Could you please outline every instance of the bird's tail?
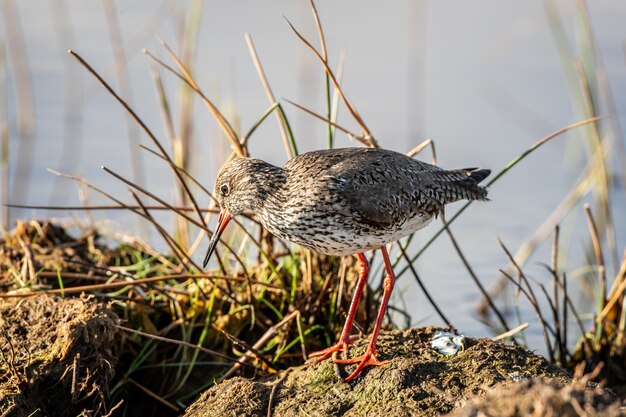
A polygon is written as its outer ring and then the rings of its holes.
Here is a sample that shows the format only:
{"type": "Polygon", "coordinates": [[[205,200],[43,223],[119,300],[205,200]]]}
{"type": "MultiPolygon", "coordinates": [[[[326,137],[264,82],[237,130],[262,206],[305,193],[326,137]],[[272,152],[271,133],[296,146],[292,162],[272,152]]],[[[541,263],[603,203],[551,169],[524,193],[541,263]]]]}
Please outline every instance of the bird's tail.
{"type": "Polygon", "coordinates": [[[488,192],[486,188],[478,184],[491,174],[491,169],[480,169],[474,168],[472,169],[467,169],[461,170],[467,175],[466,179],[462,181],[463,188],[466,194],[463,198],[470,200],[488,200],[487,196],[488,192]]]}
{"type": "Polygon", "coordinates": [[[445,191],[445,203],[448,203],[464,199],[471,200],[488,200],[487,196],[488,192],[486,188],[478,184],[490,175],[491,170],[487,169],[470,168],[451,171],[455,174],[452,182],[448,176],[448,182],[441,184],[445,191]]]}

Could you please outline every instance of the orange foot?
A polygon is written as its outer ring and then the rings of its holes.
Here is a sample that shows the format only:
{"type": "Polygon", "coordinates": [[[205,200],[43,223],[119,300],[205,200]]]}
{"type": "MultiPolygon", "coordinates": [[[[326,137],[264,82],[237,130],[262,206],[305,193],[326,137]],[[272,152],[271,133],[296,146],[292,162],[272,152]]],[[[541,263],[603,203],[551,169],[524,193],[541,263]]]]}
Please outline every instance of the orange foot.
{"type": "Polygon", "coordinates": [[[389,361],[380,361],[376,358],[377,350],[372,348],[368,347],[366,353],[360,356],[354,358],[348,359],[343,359],[333,361],[339,364],[353,364],[358,363],[358,365],[354,372],[348,376],[345,380],[345,382],[351,382],[365,367],[370,366],[381,366],[387,363],[389,361]]]}
{"type": "Polygon", "coordinates": [[[309,356],[310,358],[315,357],[319,358],[316,361],[311,363],[310,365],[319,363],[329,358],[336,352],[345,352],[350,344],[351,343],[345,340],[340,340],[337,344],[323,350],[312,353],[309,356]]]}

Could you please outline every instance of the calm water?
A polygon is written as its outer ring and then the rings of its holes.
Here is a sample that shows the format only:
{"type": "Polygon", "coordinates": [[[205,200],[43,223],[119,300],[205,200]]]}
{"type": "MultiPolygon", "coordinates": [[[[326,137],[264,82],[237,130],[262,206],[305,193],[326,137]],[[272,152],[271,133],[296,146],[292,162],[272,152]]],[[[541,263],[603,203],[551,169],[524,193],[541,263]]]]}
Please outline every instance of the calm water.
{"type": "MultiPolygon", "coordinates": [[[[435,140],[439,164],[445,167],[482,166],[498,171],[538,139],[576,120],[561,64],[542,1],[493,2],[407,1],[388,3],[369,1],[319,2],[318,7],[326,33],[331,63],[337,67],[342,51],[346,56],[343,86],[383,147],[406,152],[427,138],[435,140]]],[[[113,50],[103,2],[14,0],[4,2],[0,11],[0,42],[8,49],[8,116],[10,132],[12,202],[34,204],[80,204],[76,185],[48,174],[47,168],[80,175],[115,195],[130,201],[126,187],[99,169],[102,164],[130,178],[133,163],[126,116],[118,104],[65,52],[73,48],[118,89],[119,85],[113,67],[113,50]],[[14,28],[20,22],[35,106],[31,158],[17,159],[21,144],[18,127],[14,28]]],[[[317,44],[313,23],[306,1],[272,1],[204,2],[200,22],[195,74],[203,89],[246,131],[269,106],[249,55],[243,34],[251,33],[276,97],[289,99],[324,113],[324,94],[321,68],[288,28],[283,14],[317,44]]],[[[532,234],[566,194],[578,175],[580,165],[564,163],[565,142],[583,144],[577,133],[560,137],[526,160],[491,189],[491,203],[474,204],[455,225],[453,231],[480,279],[489,287],[507,261],[496,240],[498,236],[514,251],[532,234]]],[[[180,26],[190,2],[117,1],[115,14],[127,56],[133,107],[165,144],[166,138],[150,71],[150,61],[140,52],[143,48],[168,59],[154,35],[160,35],[176,52],[181,50],[180,26]]],[[[416,265],[428,288],[455,325],[469,335],[488,334],[472,312],[479,295],[445,235],[430,248],[416,265]]],[[[623,47],[626,36],[626,4],[621,0],[590,1],[591,22],[615,97],[620,121],[624,124],[626,77],[623,47]]],[[[210,188],[227,151],[224,139],[203,104],[195,102],[193,167],[210,188]]],[[[285,103],[301,152],[327,146],[324,125],[285,103]]],[[[276,124],[272,117],[252,137],[251,153],[280,165],[287,160],[276,124]]],[[[409,275],[398,282],[415,324],[440,324],[409,275]]],[[[159,195],[171,199],[173,182],[167,166],[143,152],[147,188],[159,195]]],[[[581,206],[567,221],[566,245],[571,249],[569,269],[577,268],[586,230],[581,206]]],[[[576,12],[573,1],[556,2],[571,44],[576,47],[576,12]]],[[[622,249],[626,241],[624,196],[617,190],[615,219],[622,249]]],[[[527,269],[539,282],[548,278],[537,262],[549,262],[547,248],[532,258],[527,269]]],[[[117,230],[138,232],[138,221],[123,212],[112,216],[117,230]]],[[[177,83],[171,75],[161,72],[178,122],[177,83]]],[[[12,219],[42,215],[61,215],[57,212],[12,210],[12,219]]],[[[439,226],[431,224],[411,246],[413,254],[439,226]]],[[[342,108],[339,122],[356,131],[357,127],[342,108]]],[[[336,146],[358,146],[339,134],[336,146]]],[[[90,203],[109,203],[91,192],[90,203]]],[[[535,326],[528,331],[532,342],[540,330],[535,326]]],[[[524,319],[535,321],[529,309],[523,308],[524,319]]],[[[150,144],[139,131],[140,143],[150,144]]],[[[96,213],[96,219],[112,215],[96,213]]]]}

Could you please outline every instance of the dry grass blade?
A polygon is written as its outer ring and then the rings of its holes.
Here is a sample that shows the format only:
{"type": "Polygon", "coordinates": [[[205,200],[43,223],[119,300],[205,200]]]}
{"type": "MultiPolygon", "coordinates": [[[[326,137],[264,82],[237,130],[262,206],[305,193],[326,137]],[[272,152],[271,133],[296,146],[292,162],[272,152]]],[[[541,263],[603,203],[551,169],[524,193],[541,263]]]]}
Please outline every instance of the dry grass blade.
{"type": "Polygon", "coordinates": [[[618,308],[622,308],[622,304],[626,290],[626,251],[622,259],[622,264],[610,291],[606,304],[596,319],[597,324],[601,322],[608,316],[612,309],[618,308]]]}
{"type": "MultiPolygon", "coordinates": [[[[264,88],[271,106],[273,106],[277,103],[257,54],[254,44],[250,35],[246,33],[245,38],[252,58],[256,69],[264,88]]],[[[275,113],[281,134],[288,157],[290,159],[297,155],[297,150],[294,142],[290,146],[289,139],[285,126],[285,121],[280,112],[275,113]],[[294,149],[291,149],[293,145],[294,149]]]]}
{"type": "Polygon", "coordinates": [[[317,118],[325,123],[338,129],[347,134],[351,138],[358,141],[366,146],[370,146],[370,142],[368,142],[368,139],[362,136],[359,136],[338,124],[328,119],[327,119],[311,110],[296,103],[287,99],[283,99],[292,105],[317,118]]]}
{"type": "MultiPolygon", "coordinates": [[[[319,37],[322,57],[325,62],[328,62],[328,56],[325,38],[323,30],[317,9],[313,0],[309,1],[319,37]]],[[[327,120],[333,120],[333,110],[331,98],[330,79],[329,75],[325,70],[324,77],[326,98],[327,116],[327,120]]],[[[329,123],[328,128],[329,148],[333,148],[333,138],[334,132],[332,127],[329,123]]],[[[340,74],[342,65],[338,72],[338,79],[342,78],[340,74]]],[[[342,58],[341,62],[343,62],[342,58]]]]}
{"type": "MultiPolygon", "coordinates": [[[[173,253],[179,260],[184,267],[188,268],[192,268],[199,271],[203,269],[194,261],[184,248],[156,221],[149,214],[138,198],[136,200],[139,204],[144,218],[154,225],[171,249],[173,253]]],[[[171,205],[150,192],[109,169],[103,166],[102,169],[116,178],[121,181],[144,194],[153,199],[188,221],[205,231],[209,232],[208,228],[201,223],[188,216],[183,212],[179,212],[171,205]]],[[[237,257],[234,251],[232,252],[237,259],[237,257]]],[[[238,260],[243,266],[243,261],[238,260]]],[[[226,273],[222,266],[223,273],[226,273]]],[[[137,213],[139,211],[133,211],[137,213]]]]}
{"type": "Polygon", "coordinates": [[[332,70],[326,61],[309,41],[301,35],[289,20],[285,18],[288,24],[297,36],[318,58],[321,62],[339,94],[342,100],[352,116],[361,128],[363,137],[368,142],[368,146],[377,148],[379,146],[376,140],[375,140],[367,126],[359,114],[355,107],[346,96],[343,91],[332,70]]]}
{"type": "Polygon", "coordinates": [[[183,341],[164,337],[144,332],[134,329],[118,325],[113,325],[121,330],[155,340],[163,342],[170,343],[190,348],[196,350],[219,357],[227,360],[233,362],[237,361],[237,358],[234,358],[217,351],[205,348],[201,346],[183,341]]]}
{"type": "Polygon", "coordinates": [[[605,263],[597,227],[596,223],[594,219],[589,205],[585,203],[584,208],[587,220],[595,255],[598,265],[598,278],[600,286],[600,291],[598,295],[599,310],[603,309],[606,297],[606,282],[605,263]]]}
{"type": "Polygon", "coordinates": [[[127,381],[146,394],[157,401],[175,412],[183,411],[179,407],[173,404],[151,390],[131,378],[128,378],[127,381]]]}
{"type": "MultiPolygon", "coordinates": [[[[585,337],[586,331],[583,323],[579,313],[571,299],[568,294],[567,289],[567,275],[563,272],[562,285],[559,281],[559,285],[563,291],[564,305],[565,306],[568,306],[573,315],[582,336],[581,338],[583,343],[586,347],[589,352],[594,351],[587,337],[585,337]]],[[[565,317],[567,317],[566,312],[566,308],[564,307],[563,312],[565,317]]]]}
{"type": "Polygon", "coordinates": [[[552,345],[548,334],[546,330],[547,324],[543,318],[542,312],[537,303],[537,299],[530,295],[530,294],[521,284],[525,282],[521,278],[519,283],[510,275],[504,270],[500,269],[500,272],[518,289],[519,293],[523,294],[529,302],[536,314],[539,319],[544,337],[545,346],[548,348],[550,361],[554,359],[554,356],[552,350],[552,345]]]}
{"type": "Polygon", "coordinates": [[[160,74],[154,63],[151,63],[150,69],[154,83],[162,119],[167,136],[173,145],[176,135],[174,130],[170,106],[160,74]]]}
{"type": "Polygon", "coordinates": [[[529,327],[529,323],[524,323],[510,330],[496,336],[491,339],[493,341],[497,341],[502,340],[513,337],[515,335],[529,327]]]}
{"type": "MultiPolygon", "coordinates": [[[[548,135],[537,142],[517,157],[510,162],[493,178],[486,184],[486,188],[492,185],[530,154],[547,142],[566,132],[576,128],[606,118],[603,116],[598,116],[571,124],[548,135]]],[[[438,230],[428,242],[418,251],[416,255],[411,258],[411,262],[415,262],[445,230],[443,227],[438,230]]],[[[448,222],[448,224],[452,224],[473,202],[467,202],[452,216],[448,222]]],[[[409,267],[405,267],[396,275],[401,276],[409,267]]]]}
{"type": "MultiPolygon", "coordinates": [[[[89,210],[93,211],[100,210],[114,210],[127,209],[126,207],[122,207],[118,205],[92,205],[70,206],[60,206],[56,205],[52,206],[42,205],[12,204],[6,204],[7,207],[15,208],[28,209],[53,210],[64,211],[70,211],[89,210]]],[[[146,208],[150,210],[164,210],[171,211],[169,207],[150,205],[145,205],[146,208]]],[[[189,212],[194,211],[194,207],[184,207],[172,206],[176,210],[182,212],[189,212]]],[[[219,213],[219,209],[202,208],[199,210],[203,213],[209,212],[212,213],[219,213]]],[[[127,205],[132,209],[141,209],[140,206],[127,205]]]]}
{"type": "Polygon", "coordinates": [[[411,263],[409,258],[407,255],[405,250],[399,242],[397,242],[398,246],[400,249],[402,256],[408,263],[410,270],[419,286],[422,291],[431,305],[442,320],[448,327],[454,327],[452,324],[439,307],[430,294],[423,283],[417,272],[411,263]]]}
{"type": "MultiPolygon", "coordinates": [[[[191,278],[205,278],[211,280],[216,276],[209,274],[174,274],[172,275],[167,275],[136,279],[129,277],[133,280],[116,281],[100,284],[95,284],[71,287],[66,287],[63,289],[56,289],[33,291],[10,292],[0,294],[0,298],[26,298],[43,294],[60,294],[64,291],[66,294],[88,292],[121,288],[129,286],[137,286],[149,283],[171,280],[187,280],[191,278]]],[[[91,275],[84,276],[91,278],[91,275]]]]}
{"type": "Polygon", "coordinates": [[[524,295],[526,297],[533,308],[540,322],[545,341],[546,346],[550,360],[554,362],[554,353],[548,332],[553,336],[555,336],[555,332],[543,315],[537,298],[529,282],[521,268],[515,261],[507,247],[504,244],[501,239],[498,238],[498,242],[502,248],[509,260],[514,266],[517,272],[520,281],[518,284],[511,276],[501,269],[500,272],[506,276],[524,295]],[[525,288],[521,285],[523,284],[527,287],[525,288]]]}
{"type": "MultiPolygon", "coordinates": [[[[138,124],[160,151],[161,155],[169,161],[172,160],[166,151],[152,132],[143,121],[126,102],[126,101],[119,96],[97,72],[78,54],[71,50],[67,52],[82,64],[85,69],[92,74],[105,89],[116,99],[138,124]]],[[[191,202],[198,217],[202,221],[203,217],[193,196],[187,185],[177,170],[172,171],[179,182],[179,183],[185,190],[187,196],[191,202]]]]}
{"type": "Polygon", "coordinates": [[[221,328],[214,326],[212,327],[219,332],[227,338],[231,342],[238,345],[245,350],[249,352],[260,361],[270,370],[274,372],[275,370],[273,366],[258,350],[251,346],[249,344],[233,335],[221,328]]]}
{"type": "MultiPolygon", "coordinates": [[[[133,207],[126,204],[100,189],[80,178],[71,175],[63,174],[53,170],[48,169],[49,172],[75,181],[99,193],[123,207],[149,221],[153,220],[144,214],[141,209],[134,209],[133,207]]],[[[243,267],[244,273],[247,271],[243,262],[234,250],[227,245],[225,245],[236,261],[243,267]]],[[[238,304],[241,304],[229,293],[231,292],[225,290],[229,298],[230,299],[238,304]]],[[[155,227],[161,227],[158,223],[154,222],[155,227]]],[[[196,270],[201,270],[194,262],[196,270]]],[[[204,230],[208,231],[207,227],[203,227],[204,230]]],[[[159,201],[163,204],[168,205],[165,202],[159,201]]],[[[189,216],[182,215],[186,218],[189,216]]],[[[189,259],[188,255],[186,259],[189,259]]],[[[167,232],[163,229],[166,234],[167,232]]]]}
{"type": "Polygon", "coordinates": [[[488,304],[498,319],[501,325],[506,331],[511,330],[503,314],[499,310],[478,278],[461,249],[448,224],[445,219],[445,215],[441,214],[441,219],[446,231],[449,236],[454,248],[466,269],[474,282],[487,301],[488,304]]]}
{"type": "Polygon", "coordinates": [[[553,304],[553,318],[555,326],[555,331],[558,336],[556,341],[559,354],[559,364],[565,364],[566,358],[566,352],[569,353],[567,349],[567,319],[564,315],[560,316],[561,312],[559,289],[559,266],[558,268],[560,227],[557,225],[554,229],[554,235],[552,245],[552,254],[551,265],[547,268],[552,276],[552,284],[553,290],[552,297],[547,300],[553,304]]]}
{"type": "MultiPolygon", "coordinates": [[[[168,245],[172,254],[174,255],[179,262],[181,266],[186,268],[193,267],[197,269],[197,265],[193,262],[191,258],[176,240],[168,233],[165,230],[152,216],[147,208],[143,204],[138,195],[134,191],[130,190],[132,196],[138,204],[145,216],[155,227],[164,240],[168,245]]],[[[203,294],[206,300],[206,294],[203,294]]]]}
{"type": "Polygon", "coordinates": [[[551,313],[554,326],[554,343],[551,348],[553,352],[559,352],[559,359],[554,355],[553,362],[558,360],[560,364],[565,364],[565,359],[568,355],[570,357],[572,356],[569,351],[561,336],[561,327],[558,307],[555,299],[552,298],[543,284],[539,282],[539,286],[550,308],[551,313]]]}
{"type": "MultiPolygon", "coordinates": [[[[287,315],[278,323],[269,328],[257,341],[252,347],[257,350],[261,348],[268,340],[275,336],[282,326],[288,323],[296,317],[300,312],[299,310],[295,310],[287,315]]],[[[249,351],[248,351],[225,373],[219,378],[218,383],[223,381],[229,377],[245,363],[253,354],[249,351]]]]}
{"type": "MultiPolygon", "coordinates": [[[[203,93],[193,78],[185,65],[176,55],[164,41],[160,39],[161,43],[183,74],[181,77],[201,98],[220,126],[230,141],[237,155],[242,156],[247,156],[247,152],[241,145],[238,135],[227,120],[213,103],[203,93]]],[[[151,54],[147,55],[161,64],[163,63],[151,54]]],[[[171,68],[166,66],[167,69],[171,68]]]]}
{"type": "MultiPolygon", "coordinates": [[[[168,98],[158,70],[155,63],[151,62],[150,68],[165,132],[170,144],[170,149],[172,149],[174,160],[184,166],[189,165],[190,143],[190,124],[192,101],[193,97],[192,94],[182,94],[183,98],[181,105],[182,109],[181,122],[182,127],[180,135],[176,135],[174,131],[174,124],[172,118],[172,114],[168,98]]],[[[186,247],[189,242],[189,224],[183,219],[177,217],[175,235],[178,241],[186,247]]],[[[185,191],[182,187],[176,187],[174,191],[174,197],[178,206],[186,206],[188,200],[185,191]]]]}
{"type": "Polygon", "coordinates": [[[431,148],[432,154],[432,164],[436,165],[437,163],[437,159],[435,146],[435,142],[431,139],[427,139],[412,149],[408,152],[407,151],[407,156],[412,157],[413,157],[419,153],[428,146],[432,147],[431,148]]]}
{"type": "MultiPolygon", "coordinates": [[[[106,23],[110,37],[110,41],[113,57],[113,61],[119,87],[121,94],[130,107],[134,107],[130,76],[128,72],[127,59],[124,48],[121,28],[117,17],[118,13],[116,9],[115,2],[111,0],[102,0],[106,23]]],[[[130,140],[130,153],[132,162],[133,177],[134,181],[140,184],[145,184],[145,179],[144,164],[138,148],[139,140],[136,126],[129,118],[125,118],[128,136],[130,140]]]]}
{"type": "Polygon", "coordinates": [[[313,0],[309,1],[311,7],[315,22],[318,33],[320,40],[320,46],[322,50],[322,54],[321,55],[324,62],[328,62],[327,50],[326,45],[325,39],[321,23],[317,9],[313,0]]]}
{"type": "Polygon", "coordinates": [[[139,191],[143,194],[153,199],[171,211],[179,216],[184,218],[191,223],[198,227],[203,229],[208,230],[204,224],[195,220],[182,211],[178,211],[176,208],[154,194],[137,184],[136,184],[105,166],[100,167],[106,172],[122,182],[139,191]]]}

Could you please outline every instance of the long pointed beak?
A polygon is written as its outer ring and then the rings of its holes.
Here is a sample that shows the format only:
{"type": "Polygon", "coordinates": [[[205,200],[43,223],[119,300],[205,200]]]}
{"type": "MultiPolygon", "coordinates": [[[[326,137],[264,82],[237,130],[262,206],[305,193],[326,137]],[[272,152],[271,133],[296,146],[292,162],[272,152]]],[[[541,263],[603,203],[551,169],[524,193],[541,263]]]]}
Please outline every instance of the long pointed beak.
{"type": "Polygon", "coordinates": [[[203,268],[206,268],[211,256],[215,249],[217,243],[222,233],[231,219],[231,215],[226,210],[222,209],[220,212],[218,220],[217,228],[210,240],[209,245],[203,264],[203,268]]]}

